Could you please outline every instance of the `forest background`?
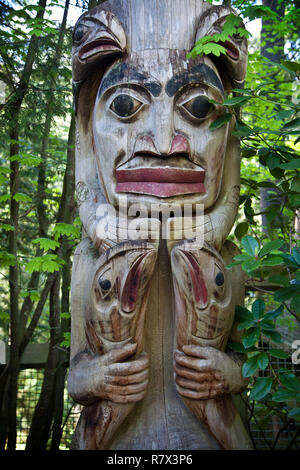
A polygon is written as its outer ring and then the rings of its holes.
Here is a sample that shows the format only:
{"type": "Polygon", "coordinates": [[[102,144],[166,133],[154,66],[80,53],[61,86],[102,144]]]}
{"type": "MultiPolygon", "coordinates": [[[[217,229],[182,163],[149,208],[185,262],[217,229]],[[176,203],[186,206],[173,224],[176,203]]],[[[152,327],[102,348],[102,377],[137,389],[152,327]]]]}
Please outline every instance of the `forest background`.
{"type": "MultiPolygon", "coordinates": [[[[71,51],[74,17],[97,5],[96,0],[0,0],[0,207],[1,245],[0,256],[1,272],[0,339],[9,346],[9,356],[6,364],[0,365],[0,449],[18,449],[20,376],[23,355],[28,344],[49,343],[48,355],[38,389],[39,393],[25,438],[27,450],[59,449],[66,420],[64,408],[66,379],[70,339],[70,289],[72,254],[80,239],[80,221],[77,213],[74,176],[74,120],[72,94],[71,51]]],[[[300,62],[299,38],[300,24],[300,1],[265,0],[261,1],[223,1],[239,13],[237,21],[232,17],[226,22],[222,38],[203,38],[191,53],[219,55],[225,52],[218,42],[240,32],[241,20],[248,26],[255,20],[261,24],[261,33],[249,39],[249,60],[247,77],[244,89],[237,89],[223,101],[227,109],[224,117],[214,123],[212,128],[217,128],[236,116],[235,134],[241,139],[242,157],[240,212],[230,237],[242,250],[235,260],[247,274],[245,307],[236,306],[236,318],[243,333],[242,343],[229,345],[233,349],[246,355],[243,374],[250,379],[248,389],[243,398],[248,424],[254,421],[260,427],[276,418],[277,430],[271,440],[265,439],[265,448],[276,449],[284,432],[288,432],[287,448],[300,448],[300,383],[297,366],[300,361],[300,249],[299,245],[300,165],[300,62]],[[281,332],[290,330],[295,341],[287,343],[281,332]],[[273,365],[274,358],[285,361],[285,366],[277,369],[273,365]]]]}

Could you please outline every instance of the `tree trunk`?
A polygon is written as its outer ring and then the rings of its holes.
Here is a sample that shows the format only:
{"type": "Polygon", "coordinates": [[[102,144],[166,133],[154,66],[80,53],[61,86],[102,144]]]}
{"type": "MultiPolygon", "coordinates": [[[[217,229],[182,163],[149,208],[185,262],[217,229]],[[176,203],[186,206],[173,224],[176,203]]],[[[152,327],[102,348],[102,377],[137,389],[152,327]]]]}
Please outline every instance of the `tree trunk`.
{"type": "MultiPolygon", "coordinates": [[[[19,205],[15,197],[19,187],[19,163],[17,159],[13,160],[12,157],[19,154],[19,115],[22,103],[28,88],[30,78],[34,62],[38,48],[38,40],[37,36],[33,35],[30,40],[26,59],[19,83],[7,106],[6,110],[8,121],[9,133],[11,141],[10,146],[11,169],[10,180],[10,197],[11,195],[10,210],[11,224],[15,229],[9,233],[9,253],[15,257],[16,262],[14,266],[10,266],[9,271],[10,307],[10,328],[11,344],[9,366],[10,375],[9,384],[9,398],[7,406],[8,412],[7,428],[8,446],[8,450],[14,450],[16,445],[16,413],[17,385],[19,366],[19,359],[18,354],[20,334],[19,327],[19,281],[17,255],[19,205]]],[[[44,14],[47,0],[40,0],[36,19],[42,19],[44,14]]]]}

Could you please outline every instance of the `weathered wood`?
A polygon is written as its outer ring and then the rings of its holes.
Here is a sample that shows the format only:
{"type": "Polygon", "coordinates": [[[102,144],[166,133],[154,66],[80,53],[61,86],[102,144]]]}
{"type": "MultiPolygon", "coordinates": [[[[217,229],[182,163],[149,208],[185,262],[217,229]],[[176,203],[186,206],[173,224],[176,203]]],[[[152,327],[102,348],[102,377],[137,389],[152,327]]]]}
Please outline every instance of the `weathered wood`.
{"type": "Polygon", "coordinates": [[[250,440],[232,400],[232,394],[239,394],[247,384],[241,373],[242,359],[228,352],[226,346],[229,338],[238,338],[233,320],[235,303],[243,303],[244,281],[239,267],[228,273],[224,267],[236,254],[236,247],[226,241],[235,219],[238,207],[240,162],[239,142],[232,134],[235,119],[214,131],[210,129],[211,123],[226,111],[221,105],[225,92],[242,84],[246,72],[247,44],[243,38],[231,38],[225,45],[227,52],[220,60],[206,56],[187,60],[186,55],[199,37],[219,31],[232,9],[223,6],[217,7],[198,0],[111,0],[81,16],[74,31],[73,70],[76,111],[76,182],[79,211],[84,230],[83,239],[75,252],[72,279],[72,337],[70,370],[68,384],[71,396],[84,406],[71,448],[80,449],[251,449],[250,440]],[[191,210],[188,222],[189,235],[180,229],[186,207],[191,210]],[[204,219],[196,217],[199,206],[204,212],[204,219]],[[149,223],[152,232],[145,231],[149,223]],[[136,229],[143,226],[143,234],[136,229]]]}

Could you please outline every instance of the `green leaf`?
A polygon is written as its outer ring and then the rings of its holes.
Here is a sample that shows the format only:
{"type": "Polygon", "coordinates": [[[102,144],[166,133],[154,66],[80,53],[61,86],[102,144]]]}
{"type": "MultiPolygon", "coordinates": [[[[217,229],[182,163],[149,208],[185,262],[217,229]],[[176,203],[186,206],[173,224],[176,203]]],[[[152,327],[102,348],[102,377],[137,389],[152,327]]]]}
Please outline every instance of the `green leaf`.
{"type": "Polygon", "coordinates": [[[299,266],[300,266],[300,248],[298,247],[294,247],[292,251],[292,254],[294,259],[299,266]]]}
{"type": "Polygon", "coordinates": [[[269,349],[268,352],[268,354],[274,357],[281,359],[287,359],[289,356],[286,352],[280,349],[269,349]]]}
{"type": "Polygon", "coordinates": [[[258,355],[256,355],[250,358],[246,361],[245,362],[242,367],[242,373],[243,377],[249,377],[253,375],[256,371],[258,368],[258,360],[257,362],[258,355]]]}
{"type": "Polygon", "coordinates": [[[234,233],[236,237],[240,240],[247,234],[249,227],[249,226],[248,222],[242,222],[237,225],[237,226],[234,233]]]}
{"type": "Polygon", "coordinates": [[[221,127],[231,121],[232,117],[232,114],[230,113],[226,113],[224,114],[213,122],[211,124],[209,127],[210,130],[215,130],[221,127]]]}
{"type": "Polygon", "coordinates": [[[250,273],[253,271],[258,269],[261,265],[261,260],[250,259],[252,260],[248,261],[242,263],[242,267],[246,272],[250,273]]]}
{"type": "Polygon", "coordinates": [[[258,254],[259,257],[262,257],[268,254],[273,251],[278,249],[282,247],[282,246],[285,242],[282,240],[274,240],[264,245],[260,250],[258,254]]]}
{"type": "Polygon", "coordinates": [[[274,295],[274,299],[279,302],[283,302],[287,301],[292,298],[292,297],[298,293],[299,287],[295,286],[290,286],[292,287],[288,287],[280,288],[274,295]]]}
{"type": "Polygon", "coordinates": [[[255,345],[258,341],[260,336],[260,328],[257,327],[253,328],[247,329],[243,336],[242,340],[242,344],[243,344],[245,348],[250,348],[250,347],[255,345]]]}
{"type": "Polygon", "coordinates": [[[276,402],[285,402],[288,400],[294,399],[295,397],[295,392],[290,390],[287,390],[281,387],[279,387],[276,393],[272,396],[272,400],[276,402]]]}
{"type": "Polygon", "coordinates": [[[250,348],[245,349],[245,347],[240,343],[232,342],[227,344],[229,348],[236,352],[244,354],[247,353],[258,352],[258,348],[254,346],[250,348]]]}
{"type": "Polygon", "coordinates": [[[63,264],[65,264],[65,261],[59,258],[57,255],[53,254],[46,254],[46,255],[34,258],[27,263],[26,268],[25,268],[27,272],[31,273],[35,271],[42,272],[48,272],[53,273],[51,272],[59,271],[62,267],[63,264]]]}
{"type": "Polygon", "coordinates": [[[279,375],[279,379],[282,385],[287,388],[287,389],[295,392],[298,393],[300,392],[300,381],[293,373],[288,371],[285,369],[280,369],[279,375]]]}
{"type": "Polygon", "coordinates": [[[300,72],[300,63],[292,61],[283,60],[279,61],[287,68],[292,71],[295,72],[300,72]]]}
{"type": "Polygon", "coordinates": [[[288,277],[281,275],[277,274],[279,275],[276,275],[270,276],[269,280],[273,283],[278,284],[282,286],[290,286],[290,282],[288,277]]]}
{"type": "Polygon", "coordinates": [[[285,129],[295,129],[300,128],[300,118],[297,118],[287,123],[282,127],[285,129]]]}
{"type": "Polygon", "coordinates": [[[294,113],[294,110],[283,110],[285,111],[281,111],[276,114],[275,117],[276,120],[281,120],[290,118],[294,113]]]}
{"type": "Polygon", "coordinates": [[[21,193],[16,193],[13,195],[13,199],[17,201],[18,202],[31,202],[32,200],[33,199],[25,194],[21,193]]]}
{"type": "Polygon", "coordinates": [[[246,254],[239,254],[234,257],[235,262],[236,261],[242,261],[240,262],[249,261],[251,260],[252,262],[252,257],[250,255],[246,254]]]}
{"type": "Polygon", "coordinates": [[[6,251],[1,251],[0,254],[0,265],[4,267],[15,266],[17,262],[16,258],[13,254],[9,253],[6,251]]]}
{"type": "Polygon", "coordinates": [[[267,354],[264,351],[257,356],[257,362],[258,366],[261,370],[265,370],[267,367],[269,363],[269,359],[267,354]]]}
{"type": "Polygon", "coordinates": [[[260,322],[260,326],[263,331],[264,334],[265,332],[266,331],[273,331],[275,329],[275,325],[269,319],[263,318],[260,322]]]}
{"type": "Polygon", "coordinates": [[[226,345],[232,350],[239,353],[245,353],[247,351],[244,346],[240,343],[236,342],[231,342],[226,345]]]}
{"type": "Polygon", "coordinates": [[[241,96],[243,97],[235,97],[229,98],[224,100],[223,105],[226,106],[235,106],[240,105],[248,101],[249,97],[241,96]]]}
{"type": "Polygon", "coordinates": [[[299,312],[300,314],[300,290],[292,299],[290,306],[293,311],[298,314],[299,312]]]}
{"type": "Polygon", "coordinates": [[[298,159],[293,159],[287,163],[280,164],[279,167],[286,170],[293,170],[300,169],[300,158],[298,159]]]}
{"type": "Polygon", "coordinates": [[[40,248],[46,251],[50,250],[54,250],[56,248],[60,246],[60,245],[57,241],[46,238],[40,238],[33,240],[34,245],[35,244],[39,244],[40,248]]]}
{"type": "Polygon", "coordinates": [[[251,389],[250,394],[250,398],[253,400],[260,400],[266,396],[270,391],[273,383],[272,378],[268,377],[259,377],[261,378],[257,378],[256,382],[253,388],[251,389]]]}
{"type": "Polygon", "coordinates": [[[13,226],[9,224],[7,224],[1,223],[0,225],[1,229],[5,230],[6,231],[13,231],[15,230],[14,226],[13,226]]]}
{"type": "Polygon", "coordinates": [[[252,320],[249,320],[239,324],[237,328],[238,332],[239,331],[246,329],[246,330],[250,328],[255,326],[256,324],[256,322],[252,320]]]}
{"type": "Polygon", "coordinates": [[[264,317],[264,319],[269,320],[273,320],[281,315],[284,310],[284,306],[282,305],[280,305],[277,309],[268,311],[264,317]]]}
{"type": "Polygon", "coordinates": [[[253,314],[249,310],[242,306],[238,305],[236,305],[235,308],[235,320],[239,323],[240,323],[253,320],[253,314]]]}
{"type": "Polygon", "coordinates": [[[75,239],[79,237],[80,233],[80,232],[79,228],[71,224],[62,223],[58,223],[55,225],[54,232],[54,237],[56,240],[61,236],[65,236],[71,239],[75,239]]]}
{"type": "Polygon", "coordinates": [[[270,256],[266,255],[268,256],[261,261],[261,264],[263,267],[268,266],[278,266],[284,263],[283,260],[280,256],[270,256]]]}
{"type": "Polygon", "coordinates": [[[271,331],[265,330],[263,334],[269,337],[270,337],[273,342],[282,343],[282,338],[280,334],[276,331],[271,331]]]}
{"type": "Polygon", "coordinates": [[[255,256],[259,246],[257,240],[251,236],[246,236],[242,238],[241,244],[242,246],[247,253],[252,256],[255,256]]]}
{"type": "Polygon", "coordinates": [[[256,299],[252,305],[252,312],[255,319],[258,319],[262,317],[265,309],[265,304],[263,300],[259,299],[256,299]]]}
{"type": "Polygon", "coordinates": [[[300,421],[300,407],[296,408],[294,408],[289,411],[288,414],[289,418],[296,419],[294,420],[300,421]]]}
{"type": "Polygon", "coordinates": [[[273,170],[279,166],[280,166],[281,161],[277,154],[271,153],[267,156],[266,163],[266,164],[270,170],[273,170]]]}
{"type": "Polygon", "coordinates": [[[68,348],[69,346],[70,348],[71,340],[71,333],[69,332],[65,332],[63,333],[64,339],[60,344],[60,346],[68,348]]]}

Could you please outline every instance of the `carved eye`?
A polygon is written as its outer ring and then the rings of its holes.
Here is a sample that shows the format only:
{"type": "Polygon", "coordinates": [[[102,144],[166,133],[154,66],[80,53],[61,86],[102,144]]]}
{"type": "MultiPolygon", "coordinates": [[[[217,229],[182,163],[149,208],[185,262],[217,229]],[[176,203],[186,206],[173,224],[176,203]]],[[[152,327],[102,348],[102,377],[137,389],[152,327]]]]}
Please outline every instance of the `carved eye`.
{"type": "Polygon", "coordinates": [[[197,96],[186,102],[182,105],[192,116],[198,119],[204,120],[207,116],[214,108],[213,103],[212,105],[204,95],[197,96]]]}
{"type": "Polygon", "coordinates": [[[99,285],[102,290],[102,291],[107,292],[111,287],[111,282],[107,279],[99,279],[99,285]]]}
{"type": "Polygon", "coordinates": [[[112,279],[112,274],[111,269],[108,269],[98,277],[98,283],[99,289],[101,296],[103,299],[107,299],[112,289],[113,284],[112,279]]]}
{"type": "Polygon", "coordinates": [[[131,96],[126,94],[119,94],[113,101],[110,106],[110,109],[116,114],[120,117],[128,117],[133,115],[144,104],[131,96]]]}
{"type": "Polygon", "coordinates": [[[75,43],[76,42],[80,42],[83,38],[86,33],[89,29],[88,27],[82,24],[78,24],[80,25],[77,25],[74,31],[73,38],[75,43]]]}
{"type": "Polygon", "coordinates": [[[224,274],[220,271],[219,271],[216,276],[215,278],[215,282],[218,287],[223,286],[223,285],[225,281],[224,274]]]}

